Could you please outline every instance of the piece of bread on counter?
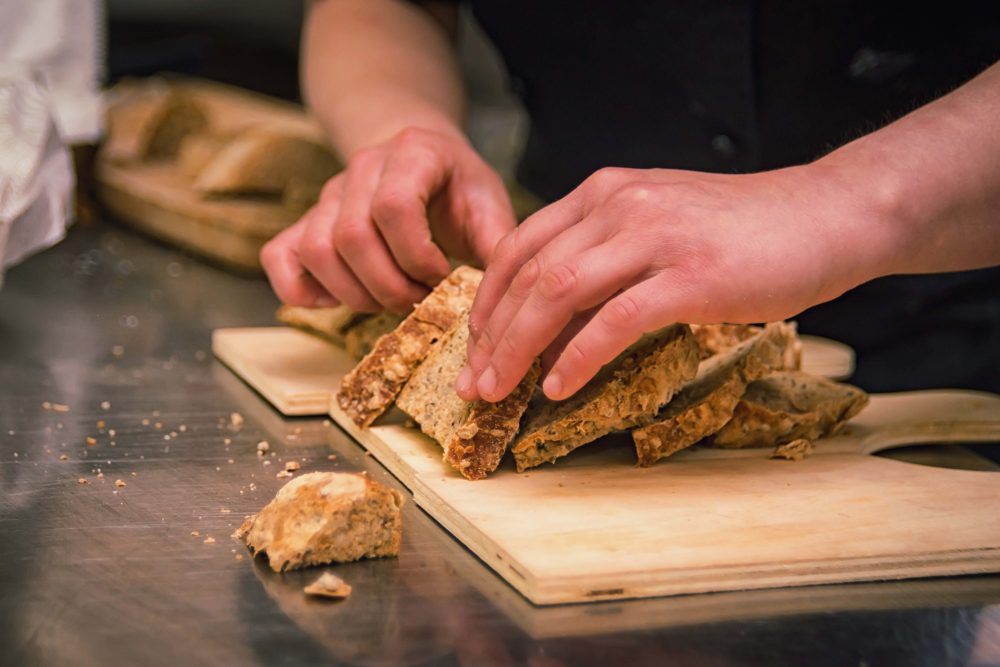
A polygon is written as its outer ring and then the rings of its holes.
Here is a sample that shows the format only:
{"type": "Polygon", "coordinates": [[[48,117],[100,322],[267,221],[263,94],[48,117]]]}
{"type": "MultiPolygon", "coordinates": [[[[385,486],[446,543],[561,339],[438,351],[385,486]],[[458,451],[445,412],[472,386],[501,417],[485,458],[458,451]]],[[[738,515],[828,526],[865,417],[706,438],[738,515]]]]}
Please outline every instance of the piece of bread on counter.
{"type": "Polygon", "coordinates": [[[232,140],[234,135],[204,131],[189,134],[182,139],[177,152],[176,164],[178,172],[189,180],[194,180],[225,144],[232,140]]]}
{"type": "Polygon", "coordinates": [[[796,371],[774,373],[752,383],[734,409],[734,416],[712,439],[712,445],[729,448],[770,447],[800,439],[815,440],[835,433],[850,419],[860,412],[868,403],[868,395],[857,387],[796,371]]]}
{"type": "Polygon", "coordinates": [[[281,572],[313,565],[399,555],[402,535],[401,508],[404,502],[402,494],[369,479],[363,474],[316,472],[306,474],[287,483],[260,512],[246,519],[234,536],[244,541],[253,554],[266,554],[272,571],[281,572]]]}
{"type": "Polygon", "coordinates": [[[768,324],[765,328],[753,327],[749,338],[701,362],[695,379],[684,387],[670,403],[647,425],[634,429],[632,433],[639,464],[646,466],[686,448],[719,431],[733,416],[736,406],[750,383],[774,371],[784,369],[787,361],[787,350],[795,346],[796,340],[795,329],[786,322],[768,324]]]}
{"type": "Polygon", "coordinates": [[[378,339],[372,349],[343,380],[336,397],[339,407],[361,428],[367,427],[390,406],[415,369],[430,351],[431,345],[448,333],[469,310],[482,277],[482,272],[471,267],[461,266],[454,270],[421,301],[396,329],[378,339]]]}
{"type": "Polygon", "coordinates": [[[202,167],[192,185],[201,194],[210,196],[252,194],[281,195],[291,181],[325,182],[341,168],[340,161],[328,148],[314,140],[292,134],[286,129],[255,126],[244,130],[228,142],[202,167]]]}
{"type": "Polygon", "coordinates": [[[641,338],[605,367],[577,393],[563,401],[550,401],[537,391],[525,416],[524,427],[512,447],[517,469],[521,471],[564,456],[578,447],[609,433],[628,429],[648,422],[672,398],[676,391],[695,376],[698,366],[698,346],[687,324],[675,324],[641,338]]]}
{"type": "Polygon", "coordinates": [[[151,86],[141,91],[132,91],[108,109],[108,136],[101,150],[106,157],[115,162],[127,163],[175,156],[184,138],[190,134],[203,131],[208,125],[207,116],[199,104],[188,96],[171,89],[169,85],[151,86]]]}
{"type": "Polygon", "coordinates": [[[528,373],[510,395],[495,404],[480,400],[469,403],[460,398],[454,390],[454,382],[467,361],[468,319],[467,315],[441,340],[434,344],[426,358],[416,369],[396,400],[396,404],[419,424],[423,432],[437,441],[444,450],[443,458],[469,480],[482,479],[497,468],[509,444],[517,433],[521,418],[533,394],[540,372],[540,364],[537,358],[528,373]]]}
{"type": "Polygon", "coordinates": [[[343,305],[325,308],[310,308],[295,306],[283,305],[276,311],[276,319],[281,322],[323,337],[340,346],[344,345],[346,332],[349,328],[370,317],[368,314],[358,313],[343,305]]]}

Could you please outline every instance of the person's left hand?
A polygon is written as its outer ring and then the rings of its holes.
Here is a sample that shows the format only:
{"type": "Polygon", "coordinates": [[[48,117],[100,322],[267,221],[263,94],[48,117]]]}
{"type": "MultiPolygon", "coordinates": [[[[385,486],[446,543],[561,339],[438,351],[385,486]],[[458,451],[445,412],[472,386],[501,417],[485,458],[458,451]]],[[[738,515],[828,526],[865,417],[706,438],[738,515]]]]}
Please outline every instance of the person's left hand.
{"type": "Polygon", "coordinates": [[[566,197],[537,213],[500,241],[486,272],[470,315],[469,361],[455,385],[463,399],[497,401],[508,395],[540,353],[548,373],[542,387],[549,398],[559,400],[576,393],[600,368],[645,333],[673,323],[761,322],[782,319],[827,300],[876,275],[871,267],[884,259],[892,243],[880,202],[851,186],[838,168],[816,164],[748,175],[724,175],[668,170],[603,169],[566,197]]]}

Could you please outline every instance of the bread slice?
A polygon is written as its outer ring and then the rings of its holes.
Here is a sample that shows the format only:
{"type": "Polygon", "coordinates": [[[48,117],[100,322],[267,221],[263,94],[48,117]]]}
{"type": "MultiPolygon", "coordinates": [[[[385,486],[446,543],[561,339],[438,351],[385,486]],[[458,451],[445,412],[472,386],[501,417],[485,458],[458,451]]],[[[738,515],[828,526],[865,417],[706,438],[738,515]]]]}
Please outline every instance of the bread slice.
{"type": "Polygon", "coordinates": [[[752,383],[734,409],[734,416],[712,439],[712,445],[729,448],[770,447],[802,438],[813,440],[836,433],[848,420],[860,412],[868,403],[868,395],[857,387],[796,371],[775,373],[752,383]]]}
{"type": "Polygon", "coordinates": [[[682,389],[674,399],[657,415],[652,423],[633,430],[632,435],[640,466],[646,466],[690,446],[721,429],[732,417],[737,404],[751,382],[785,366],[788,349],[794,347],[796,341],[795,328],[785,323],[770,323],[763,329],[755,328],[750,338],[730,349],[701,362],[696,378],[682,389]]]}
{"type": "Polygon", "coordinates": [[[347,352],[356,359],[360,360],[370,353],[378,339],[397,328],[403,322],[404,316],[389,312],[383,312],[357,321],[349,326],[344,331],[344,346],[347,352]]]}
{"type": "Polygon", "coordinates": [[[700,358],[704,360],[728,350],[753,337],[763,329],[761,327],[747,324],[696,324],[691,326],[692,332],[699,345],[700,358]]]}
{"type": "Polygon", "coordinates": [[[401,508],[404,502],[402,494],[369,479],[363,474],[316,472],[306,474],[287,483],[259,513],[248,518],[235,533],[254,554],[266,553],[272,570],[280,572],[313,565],[399,555],[402,533],[401,508]]]}
{"type": "Polygon", "coordinates": [[[121,163],[136,162],[158,158],[169,158],[176,155],[182,141],[187,135],[204,130],[208,125],[208,118],[201,106],[188,96],[171,89],[168,84],[130,93],[110,108],[108,114],[108,136],[102,148],[103,155],[112,161],[121,163]]]}
{"type": "Polygon", "coordinates": [[[177,151],[176,166],[178,173],[191,180],[195,180],[202,170],[233,137],[234,135],[209,132],[197,132],[186,135],[181,142],[177,151]]]}
{"type": "Polygon", "coordinates": [[[432,344],[444,336],[469,311],[482,276],[482,271],[462,265],[453,271],[420,302],[395,330],[379,338],[372,349],[343,380],[336,397],[338,405],[359,427],[367,427],[390,406],[419,363],[426,357],[432,344]]]}
{"type": "Polygon", "coordinates": [[[225,144],[211,160],[201,168],[192,186],[203,195],[224,195],[257,194],[281,195],[290,181],[324,182],[340,170],[340,162],[329,149],[314,140],[294,135],[283,129],[257,126],[247,129],[225,144]]]}
{"type": "Polygon", "coordinates": [[[418,367],[396,400],[397,405],[420,425],[423,432],[436,440],[444,449],[443,458],[469,480],[482,479],[497,468],[509,444],[517,433],[522,416],[534,391],[540,372],[540,364],[537,358],[526,375],[510,395],[495,404],[480,400],[469,403],[460,398],[454,390],[454,383],[467,360],[468,318],[464,316],[447,336],[435,344],[426,358],[418,367]]]}
{"type": "Polygon", "coordinates": [[[276,319],[281,322],[320,336],[343,347],[347,329],[358,324],[362,320],[370,318],[368,314],[358,313],[345,306],[340,306],[325,308],[311,308],[283,305],[276,311],[276,319]]]}
{"type": "Polygon", "coordinates": [[[677,390],[695,376],[698,365],[698,346],[687,324],[675,324],[643,337],[606,366],[578,392],[564,401],[549,401],[538,391],[529,406],[522,432],[512,447],[518,470],[522,471],[545,462],[552,462],[579,447],[611,432],[625,430],[648,422],[672,397],[677,390]]]}

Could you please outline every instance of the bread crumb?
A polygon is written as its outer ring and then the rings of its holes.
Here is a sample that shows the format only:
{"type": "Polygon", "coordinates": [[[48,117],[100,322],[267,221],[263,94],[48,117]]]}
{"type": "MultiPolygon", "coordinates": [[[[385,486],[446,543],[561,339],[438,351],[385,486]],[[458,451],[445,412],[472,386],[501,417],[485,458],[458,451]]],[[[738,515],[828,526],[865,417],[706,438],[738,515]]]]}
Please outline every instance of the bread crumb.
{"type": "Polygon", "coordinates": [[[294,461],[287,461],[284,466],[286,471],[293,472],[298,470],[302,467],[298,462],[294,461]]]}
{"type": "Polygon", "coordinates": [[[196,530],[195,531],[191,531],[190,535],[193,537],[197,537],[200,536],[200,532],[196,530]]]}
{"type": "Polygon", "coordinates": [[[236,412],[232,412],[230,415],[230,424],[234,429],[238,429],[242,426],[244,422],[244,418],[240,413],[236,412]]]}
{"type": "Polygon", "coordinates": [[[243,555],[241,554],[236,554],[235,556],[235,560],[238,561],[242,561],[243,559],[243,555]]]}
{"type": "Polygon", "coordinates": [[[55,412],[64,413],[69,412],[70,409],[68,405],[56,403],[51,403],[47,401],[42,403],[43,409],[50,410],[55,412]]]}
{"type": "Polygon", "coordinates": [[[267,466],[271,465],[271,461],[269,460],[264,460],[262,464],[262,465],[267,466]]]}
{"type": "Polygon", "coordinates": [[[107,423],[103,420],[97,420],[96,425],[97,429],[104,429],[107,423]]]}
{"type": "Polygon", "coordinates": [[[334,599],[343,599],[348,597],[352,591],[351,586],[335,575],[329,572],[324,572],[318,579],[304,588],[303,592],[308,595],[334,599]]]}
{"type": "Polygon", "coordinates": [[[92,446],[96,445],[97,442],[95,438],[88,435],[85,439],[87,446],[92,446]]]}
{"type": "Polygon", "coordinates": [[[231,458],[227,460],[228,465],[229,464],[234,464],[235,460],[231,458]]]}
{"type": "Polygon", "coordinates": [[[111,404],[109,401],[105,400],[100,403],[100,405],[101,409],[105,410],[109,410],[111,408],[111,404]]]}
{"type": "Polygon", "coordinates": [[[210,537],[206,537],[203,541],[204,544],[213,544],[215,543],[215,539],[213,537],[209,536],[210,537]]]}
{"type": "Polygon", "coordinates": [[[801,438],[785,444],[779,445],[775,448],[770,458],[775,459],[782,459],[796,461],[802,460],[806,456],[812,453],[814,448],[813,444],[809,439],[801,438]]]}
{"type": "Polygon", "coordinates": [[[64,461],[68,460],[68,455],[64,454],[63,454],[59,456],[59,460],[64,461]]]}
{"type": "Polygon", "coordinates": [[[89,481],[86,479],[81,477],[81,478],[78,479],[78,484],[83,485],[89,484],[89,481]]]}
{"type": "Polygon", "coordinates": [[[286,470],[281,470],[275,475],[279,479],[288,478],[293,476],[293,473],[290,472],[286,470]]]}
{"type": "Polygon", "coordinates": [[[335,454],[329,454],[326,459],[332,461],[337,459],[337,455],[335,454]]]}
{"type": "Polygon", "coordinates": [[[258,456],[263,456],[269,449],[269,443],[266,441],[260,441],[256,447],[258,456]]]}
{"type": "Polygon", "coordinates": [[[150,420],[147,418],[145,418],[141,420],[141,424],[144,426],[148,426],[150,424],[150,420]]]}
{"type": "Polygon", "coordinates": [[[127,486],[126,482],[121,479],[116,479],[114,483],[115,487],[118,488],[123,488],[127,486]]]}

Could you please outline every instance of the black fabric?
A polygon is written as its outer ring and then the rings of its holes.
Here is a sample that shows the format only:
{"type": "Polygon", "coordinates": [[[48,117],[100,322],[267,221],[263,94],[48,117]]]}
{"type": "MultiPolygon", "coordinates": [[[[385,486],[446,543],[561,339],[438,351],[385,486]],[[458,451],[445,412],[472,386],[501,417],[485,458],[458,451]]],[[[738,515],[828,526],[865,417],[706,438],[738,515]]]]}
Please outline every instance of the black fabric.
{"type": "MultiPolygon", "coordinates": [[[[910,1],[796,0],[712,0],[549,2],[534,0],[470,0],[473,11],[502,54],[531,118],[531,130],[518,175],[523,184],[547,201],[560,198],[600,166],[667,167],[723,172],[755,171],[806,162],[949,91],[1000,58],[1000,2],[914,3],[910,1]]],[[[801,331],[840,339],[858,349],[858,368],[855,381],[872,392],[941,386],[1000,390],[1000,269],[957,274],[886,278],[863,286],[799,317],[801,331]]]]}

